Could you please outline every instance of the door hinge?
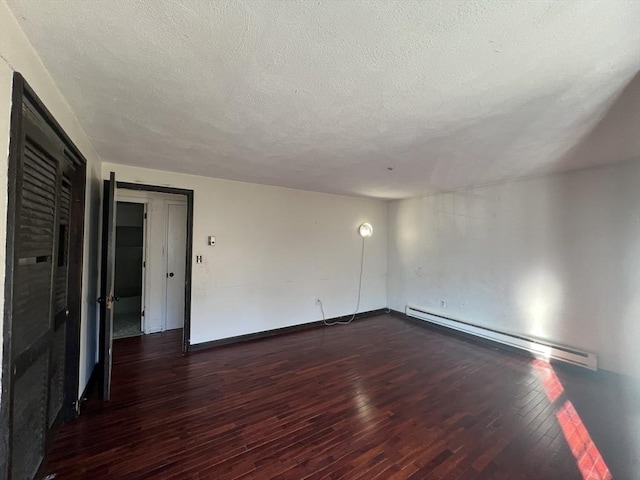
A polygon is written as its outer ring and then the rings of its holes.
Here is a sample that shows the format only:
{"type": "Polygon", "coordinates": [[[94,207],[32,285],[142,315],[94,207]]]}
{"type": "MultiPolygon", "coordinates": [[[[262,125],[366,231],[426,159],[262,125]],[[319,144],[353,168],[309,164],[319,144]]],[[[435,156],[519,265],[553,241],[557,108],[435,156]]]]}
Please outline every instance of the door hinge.
{"type": "Polygon", "coordinates": [[[144,218],[146,221],[147,217],[147,213],[144,213],[144,218]]]}
{"type": "Polygon", "coordinates": [[[142,317],[146,316],[145,315],[145,311],[143,310],[141,314],[142,317]]]}
{"type": "Polygon", "coordinates": [[[80,414],[80,399],[79,399],[75,401],[73,405],[75,412],[77,416],[80,414]]]}
{"type": "Polygon", "coordinates": [[[143,268],[146,268],[146,261],[143,261],[143,268]]]}

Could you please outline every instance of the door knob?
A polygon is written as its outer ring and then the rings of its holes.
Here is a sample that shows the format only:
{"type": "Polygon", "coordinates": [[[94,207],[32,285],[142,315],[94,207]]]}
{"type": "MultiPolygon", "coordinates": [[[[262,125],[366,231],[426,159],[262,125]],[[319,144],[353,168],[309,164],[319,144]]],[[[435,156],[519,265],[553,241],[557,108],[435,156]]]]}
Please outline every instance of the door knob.
{"type": "Polygon", "coordinates": [[[168,274],[169,277],[173,277],[174,275],[174,273],[172,272],[168,274]]]}

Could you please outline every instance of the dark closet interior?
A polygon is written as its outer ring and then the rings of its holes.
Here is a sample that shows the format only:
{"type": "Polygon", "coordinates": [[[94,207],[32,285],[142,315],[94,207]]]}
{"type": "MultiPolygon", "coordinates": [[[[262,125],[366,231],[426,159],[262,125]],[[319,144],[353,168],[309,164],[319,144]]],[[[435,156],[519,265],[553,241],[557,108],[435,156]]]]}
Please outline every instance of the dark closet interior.
{"type": "Polygon", "coordinates": [[[141,322],[142,314],[144,235],[144,204],[124,202],[117,202],[116,217],[115,284],[115,294],[118,299],[114,306],[113,338],[121,338],[143,334],[141,322]]]}

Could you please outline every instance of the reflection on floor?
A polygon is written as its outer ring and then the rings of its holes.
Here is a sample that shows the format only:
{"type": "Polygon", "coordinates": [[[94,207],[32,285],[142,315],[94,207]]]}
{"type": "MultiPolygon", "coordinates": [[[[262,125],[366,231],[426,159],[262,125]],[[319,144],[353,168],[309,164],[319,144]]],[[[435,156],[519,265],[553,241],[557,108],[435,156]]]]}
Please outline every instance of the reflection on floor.
{"type": "Polygon", "coordinates": [[[119,313],[114,315],[113,334],[114,339],[136,336],[142,335],[141,326],[141,317],[140,313],[133,312],[133,313],[128,312],[126,313],[119,313]]]}

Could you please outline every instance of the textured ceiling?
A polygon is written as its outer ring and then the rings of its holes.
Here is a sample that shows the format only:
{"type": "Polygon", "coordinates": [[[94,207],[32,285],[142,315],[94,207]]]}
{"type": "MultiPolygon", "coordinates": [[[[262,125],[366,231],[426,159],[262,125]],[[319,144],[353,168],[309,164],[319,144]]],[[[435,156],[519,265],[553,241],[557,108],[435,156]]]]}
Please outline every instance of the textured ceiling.
{"type": "Polygon", "coordinates": [[[83,1],[7,0],[10,7],[104,161],[244,181],[319,191],[386,198],[401,198],[624,160],[640,156],[638,140],[640,87],[633,79],[640,69],[640,2],[636,1],[397,1],[184,1],[168,0],[83,1]]]}

